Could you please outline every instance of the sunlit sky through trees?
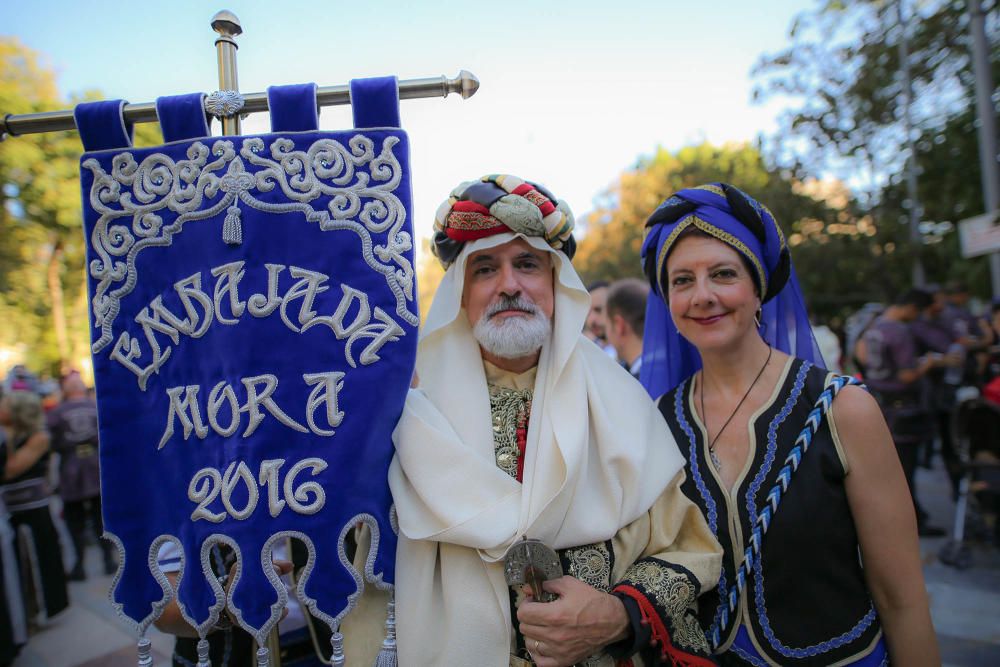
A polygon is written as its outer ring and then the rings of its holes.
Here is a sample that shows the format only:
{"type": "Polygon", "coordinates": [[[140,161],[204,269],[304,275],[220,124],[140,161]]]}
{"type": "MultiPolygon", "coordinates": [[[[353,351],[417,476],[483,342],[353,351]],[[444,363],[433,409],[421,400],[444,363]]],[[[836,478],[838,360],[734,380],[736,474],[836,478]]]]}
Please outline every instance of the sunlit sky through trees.
{"type": "MultiPolygon", "coordinates": [[[[403,126],[411,133],[415,225],[419,236],[427,237],[437,205],[459,181],[494,172],[510,172],[541,182],[567,201],[579,216],[594,208],[593,199],[643,154],[708,141],[715,143],[752,141],[759,131],[772,131],[779,103],[750,105],[750,69],[759,57],[787,45],[787,30],[796,13],[815,6],[810,0],[724,1],[713,3],[667,0],[617,3],[581,1],[481,3],[465,2],[232,2],[216,5],[199,0],[139,4],[44,0],[8,6],[1,30],[44,54],[57,73],[63,98],[98,88],[103,96],[144,103],[160,96],[218,88],[212,14],[228,8],[240,18],[245,32],[239,39],[239,81],[242,92],[262,91],[269,85],[313,81],[322,86],[345,83],[353,77],[393,74],[406,78],[456,74],[465,67],[483,82],[478,95],[464,102],[457,97],[402,102],[403,126]]],[[[350,126],[348,108],[325,108],[320,118],[323,129],[350,126]]],[[[269,127],[266,115],[256,114],[244,123],[244,133],[265,132],[269,127]]]]}

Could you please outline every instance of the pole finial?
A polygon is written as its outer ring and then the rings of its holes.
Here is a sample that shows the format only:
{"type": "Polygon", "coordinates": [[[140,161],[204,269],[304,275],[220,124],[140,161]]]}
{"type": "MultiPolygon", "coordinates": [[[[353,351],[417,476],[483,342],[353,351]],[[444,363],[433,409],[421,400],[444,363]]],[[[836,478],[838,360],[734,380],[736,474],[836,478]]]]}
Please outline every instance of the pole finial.
{"type": "MultiPolygon", "coordinates": [[[[237,64],[237,54],[238,46],[234,38],[243,32],[242,26],[237,16],[228,10],[222,10],[215,14],[211,23],[212,28],[220,35],[215,41],[217,52],[217,58],[219,81],[219,95],[238,96],[239,92],[237,64]]],[[[235,114],[221,117],[223,135],[240,135],[241,124],[239,115],[235,114]]]]}
{"type": "Polygon", "coordinates": [[[221,10],[214,15],[211,22],[211,26],[213,30],[220,34],[221,38],[232,38],[239,35],[243,32],[242,26],[237,16],[229,10],[221,10]]]}
{"type": "Polygon", "coordinates": [[[458,91],[463,99],[467,99],[473,96],[478,90],[480,86],[480,81],[474,74],[464,69],[459,72],[457,80],[460,86],[458,91]]]}

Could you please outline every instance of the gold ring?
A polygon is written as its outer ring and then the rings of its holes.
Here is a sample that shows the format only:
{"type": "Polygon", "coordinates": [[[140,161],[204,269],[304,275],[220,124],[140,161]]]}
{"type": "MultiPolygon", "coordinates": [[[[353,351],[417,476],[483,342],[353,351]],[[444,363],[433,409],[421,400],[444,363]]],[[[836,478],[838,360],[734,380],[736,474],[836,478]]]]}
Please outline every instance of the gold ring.
{"type": "Polygon", "coordinates": [[[536,653],[539,651],[540,643],[540,641],[536,639],[535,641],[534,639],[534,649],[536,653]]]}

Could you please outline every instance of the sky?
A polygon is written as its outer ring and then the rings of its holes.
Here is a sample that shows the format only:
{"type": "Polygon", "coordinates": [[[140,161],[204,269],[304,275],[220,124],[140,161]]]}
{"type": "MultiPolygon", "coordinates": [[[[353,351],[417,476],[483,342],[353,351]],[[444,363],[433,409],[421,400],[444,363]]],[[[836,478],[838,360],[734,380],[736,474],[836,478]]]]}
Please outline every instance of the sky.
{"type": "MultiPolygon", "coordinates": [[[[489,173],[510,173],[544,184],[579,216],[594,208],[594,199],[640,158],[660,146],[673,151],[690,144],[752,141],[761,132],[774,131],[780,104],[751,105],[751,68],[761,56],[784,48],[793,16],[815,5],[814,0],[620,1],[508,0],[502,3],[433,1],[238,1],[220,4],[194,0],[125,3],[41,0],[9,3],[0,26],[0,34],[13,35],[47,57],[65,97],[96,89],[105,97],[145,103],[159,96],[218,89],[212,15],[227,8],[239,17],[245,33],[237,38],[240,91],[261,92],[269,85],[314,82],[321,86],[346,84],[351,78],[394,74],[404,79],[472,72],[481,80],[480,92],[466,101],[457,96],[402,101],[402,126],[410,133],[415,226],[418,237],[429,237],[435,209],[458,183],[489,173]]],[[[348,107],[326,107],[321,114],[321,129],[343,129],[352,125],[348,107]]],[[[244,134],[269,131],[267,115],[257,113],[244,122],[244,134]]]]}

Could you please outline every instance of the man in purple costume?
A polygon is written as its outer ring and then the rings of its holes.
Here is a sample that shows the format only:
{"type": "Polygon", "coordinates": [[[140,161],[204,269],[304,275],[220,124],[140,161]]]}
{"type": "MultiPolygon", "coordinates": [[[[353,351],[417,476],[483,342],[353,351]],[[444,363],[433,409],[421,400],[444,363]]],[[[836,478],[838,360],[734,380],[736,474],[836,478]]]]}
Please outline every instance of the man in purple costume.
{"type": "Polygon", "coordinates": [[[84,535],[88,516],[103,553],[105,574],[112,574],[116,568],[112,544],[100,538],[103,532],[100,491],[100,477],[98,449],[97,409],[95,401],[88,397],[86,387],[80,375],[74,371],[62,380],[63,402],[49,413],[48,424],[52,439],[52,450],[60,455],[60,477],[59,492],[64,502],[64,515],[76,552],[76,562],[68,576],[70,580],[79,581],[86,579],[83,564],[86,541],[84,535]]]}
{"type": "Polygon", "coordinates": [[[917,503],[914,483],[918,447],[932,426],[931,417],[923,399],[921,380],[932,370],[944,364],[940,356],[919,356],[918,342],[912,330],[912,324],[933,302],[932,296],[923,290],[910,289],[898,297],[868,329],[863,336],[858,355],[864,366],[864,381],[878,401],[891,431],[915,505],[920,535],[941,535],[943,531],[925,524],[926,514],[917,503]]]}

